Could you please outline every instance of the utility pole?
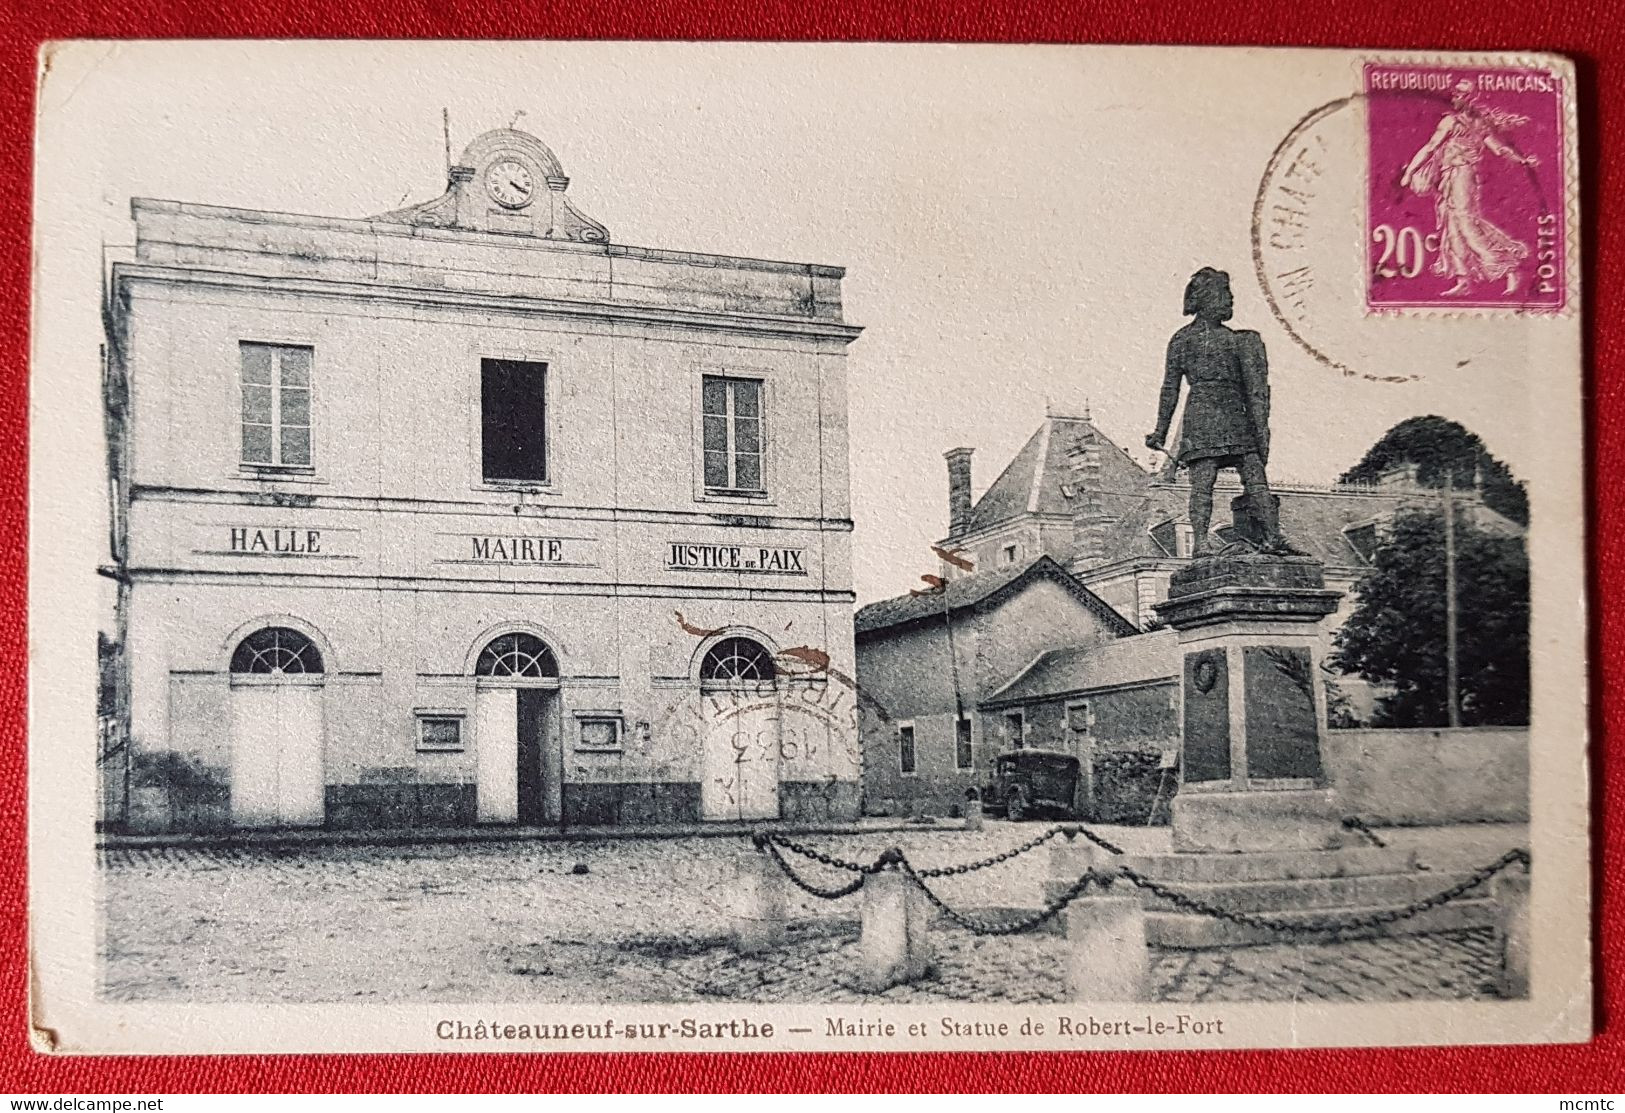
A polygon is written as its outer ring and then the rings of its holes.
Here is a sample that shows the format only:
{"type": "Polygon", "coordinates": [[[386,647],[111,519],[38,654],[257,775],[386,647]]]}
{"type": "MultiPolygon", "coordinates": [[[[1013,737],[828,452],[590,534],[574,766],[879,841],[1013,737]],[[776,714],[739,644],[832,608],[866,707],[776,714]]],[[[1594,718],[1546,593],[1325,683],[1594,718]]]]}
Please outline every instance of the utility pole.
{"type": "Polygon", "coordinates": [[[1456,572],[1454,472],[1446,474],[1445,485],[1442,491],[1444,514],[1446,641],[1446,688],[1449,727],[1461,727],[1458,664],[1458,617],[1456,572]]]}

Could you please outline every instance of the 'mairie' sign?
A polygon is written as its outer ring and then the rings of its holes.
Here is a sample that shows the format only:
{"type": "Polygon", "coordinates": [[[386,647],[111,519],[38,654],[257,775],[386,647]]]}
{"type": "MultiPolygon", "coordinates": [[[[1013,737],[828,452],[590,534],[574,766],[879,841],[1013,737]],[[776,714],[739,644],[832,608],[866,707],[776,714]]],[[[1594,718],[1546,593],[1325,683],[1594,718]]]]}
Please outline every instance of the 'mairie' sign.
{"type": "Polygon", "coordinates": [[[674,542],[667,545],[666,568],[672,571],[713,571],[769,573],[795,575],[808,575],[804,562],[805,550],[800,548],[713,544],[693,544],[674,542]]]}
{"type": "Polygon", "coordinates": [[[440,539],[441,555],[437,558],[443,563],[522,565],[572,567],[588,567],[596,564],[595,543],[591,538],[557,536],[480,534],[441,534],[440,539]]]}

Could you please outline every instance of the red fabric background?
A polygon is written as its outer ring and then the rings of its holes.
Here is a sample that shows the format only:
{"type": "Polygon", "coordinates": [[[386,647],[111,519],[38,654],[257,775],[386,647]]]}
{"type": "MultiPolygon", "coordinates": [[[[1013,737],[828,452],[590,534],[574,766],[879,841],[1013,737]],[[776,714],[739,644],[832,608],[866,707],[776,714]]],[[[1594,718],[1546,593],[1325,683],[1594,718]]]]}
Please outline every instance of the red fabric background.
{"type": "Polygon", "coordinates": [[[1625,781],[1615,734],[1625,710],[1612,670],[1625,654],[1625,604],[1599,588],[1593,591],[1593,767],[1597,935],[1615,945],[1594,948],[1601,1034],[1591,1046],[1196,1053],[757,1055],[520,1055],[99,1059],[38,1057],[26,1041],[25,721],[27,389],[32,128],[37,47],[46,39],[82,37],[687,38],[1254,44],[1443,49],[1539,49],[1569,53],[1579,62],[1592,493],[1593,561],[1597,584],[1617,587],[1625,546],[1619,541],[1625,488],[1608,478],[1625,465],[1625,373],[1625,241],[1625,0],[1309,3],[1296,0],[1114,0],[1087,6],[1044,0],[975,0],[971,2],[758,0],[735,6],[708,0],[671,0],[643,5],[587,0],[528,6],[477,0],[392,0],[339,2],[104,0],[13,3],[0,36],[0,293],[0,649],[0,795],[0,1090],[28,1093],[248,1091],[799,1090],[1451,1090],[1614,1091],[1625,1088],[1625,1040],[1617,1017],[1625,982],[1622,834],[1625,781]]]}

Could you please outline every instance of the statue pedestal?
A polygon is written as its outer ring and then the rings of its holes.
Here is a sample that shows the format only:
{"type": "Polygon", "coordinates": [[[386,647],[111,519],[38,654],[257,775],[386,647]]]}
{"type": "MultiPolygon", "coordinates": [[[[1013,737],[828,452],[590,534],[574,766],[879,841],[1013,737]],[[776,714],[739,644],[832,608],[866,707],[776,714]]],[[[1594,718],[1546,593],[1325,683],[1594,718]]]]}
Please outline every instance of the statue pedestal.
{"type": "Polygon", "coordinates": [[[1172,832],[1175,851],[1253,853],[1334,849],[1346,844],[1335,801],[1325,782],[1321,754],[1325,717],[1319,624],[1336,607],[1342,593],[1325,588],[1321,564],[1311,557],[1252,554],[1201,558],[1172,575],[1168,600],[1156,606],[1159,617],[1178,632],[1182,661],[1181,784],[1172,804],[1172,832]]]}

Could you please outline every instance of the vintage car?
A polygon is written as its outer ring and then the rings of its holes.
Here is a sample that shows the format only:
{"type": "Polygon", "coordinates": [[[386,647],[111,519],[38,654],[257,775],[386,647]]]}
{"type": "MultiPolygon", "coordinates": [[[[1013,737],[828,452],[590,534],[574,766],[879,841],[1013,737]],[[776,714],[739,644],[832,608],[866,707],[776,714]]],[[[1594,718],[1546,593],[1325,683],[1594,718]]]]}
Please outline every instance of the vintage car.
{"type": "Polygon", "coordinates": [[[983,794],[983,808],[990,812],[1002,811],[1012,822],[1043,813],[1069,818],[1075,814],[1080,765],[1077,757],[1063,752],[1025,748],[1002,753],[995,761],[993,777],[983,794]]]}

